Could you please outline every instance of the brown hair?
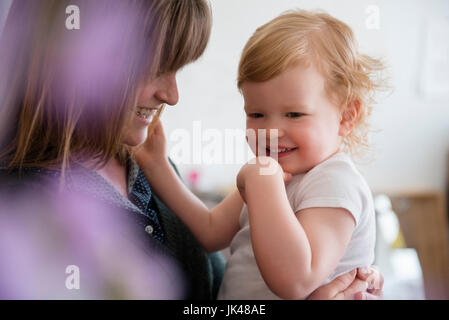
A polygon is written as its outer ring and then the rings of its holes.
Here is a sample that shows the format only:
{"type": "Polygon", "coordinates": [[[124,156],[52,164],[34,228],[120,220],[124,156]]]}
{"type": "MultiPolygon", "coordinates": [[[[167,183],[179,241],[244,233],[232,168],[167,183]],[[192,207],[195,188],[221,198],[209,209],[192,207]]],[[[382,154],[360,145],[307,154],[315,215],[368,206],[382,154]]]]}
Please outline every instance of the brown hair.
{"type": "Polygon", "coordinates": [[[344,113],[348,103],[356,100],[360,101],[360,112],[357,122],[349,135],[344,138],[343,143],[345,147],[351,154],[355,154],[358,148],[368,146],[368,133],[369,126],[367,120],[371,112],[374,101],[374,93],[379,89],[387,88],[385,80],[381,74],[385,67],[383,62],[363,54],[359,53],[354,35],[350,27],[344,23],[326,13],[319,11],[291,10],[283,14],[257,29],[244,48],[239,65],[238,74],[238,87],[241,88],[242,83],[246,81],[263,82],[273,78],[292,66],[300,62],[308,64],[313,63],[317,66],[326,80],[326,89],[329,97],[338,104],[344,113]]]}
{"type": "Polygon", "coordinates": [[[16,0],[12,4],[0,43],[0,129],[0,165],[21,171],[23,167],[61,168],[63,178],[65,169],[70,167],[70,162],[96,158],[96,165],[102,166],[114,156],[123,164],[128,153],[127,147],[121,143],[123,130],[136,104],[138,86],[143,82],[162,74],[176,71],[185,65],[199,58],[205,50],[209,38],[211,26],[211,11],[206,0],[95,0],[16,0]],[[81,26],[80,30],[67,30],[65,26],[66,8],[70,5],[77,5],[80,10],[81,26]]]}

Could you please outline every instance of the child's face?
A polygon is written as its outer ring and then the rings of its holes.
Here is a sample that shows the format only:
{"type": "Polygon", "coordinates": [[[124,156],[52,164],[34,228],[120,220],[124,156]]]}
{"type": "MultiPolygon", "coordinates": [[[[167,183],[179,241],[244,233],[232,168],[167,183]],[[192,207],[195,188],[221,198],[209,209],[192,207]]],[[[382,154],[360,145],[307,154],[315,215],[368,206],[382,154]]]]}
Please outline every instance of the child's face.
{"type": "MultiPolygon", "coordinates": [[[[247,129],[266,129],[266,142],[267,150],[265,154],[273,156],[276,151],[278,160],[284,171],[294,174],[305,173],[338,151],[341,143],[340,128],[341,114],[338,107],[330,101],[325,92],[325,79],[313,65],[308,67],[301,64],[288,69],[273,79],[263,82],[243,82],[242,88],[245,104],[245,111],[247,115],[247,129]],[[270,129],[278,129],[278,136],[271,136],[278,139],[278,150],[269,150],[270,140],[270,129]],[[288,151],[280,152],[287,147],[288,151]]],[[[251,147],[256,154],[260,154],[252,145],[251,147]]]]}

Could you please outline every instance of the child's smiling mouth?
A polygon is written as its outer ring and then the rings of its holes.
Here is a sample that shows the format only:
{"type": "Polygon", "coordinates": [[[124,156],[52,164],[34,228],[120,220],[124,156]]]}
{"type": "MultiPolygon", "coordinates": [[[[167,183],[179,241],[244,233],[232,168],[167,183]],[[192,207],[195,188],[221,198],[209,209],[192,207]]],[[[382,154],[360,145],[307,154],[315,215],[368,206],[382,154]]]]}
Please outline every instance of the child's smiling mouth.
{"type": "Polygon", "coordinates": [[[266,149],[268,155],[271,156],[277,156],[278,158],[286,156],[292,153],[299,148],[297,147],[290,147],[278,146],[278,148],[276,150],[275,148],[271,149],[268,147],[266,149]]]}

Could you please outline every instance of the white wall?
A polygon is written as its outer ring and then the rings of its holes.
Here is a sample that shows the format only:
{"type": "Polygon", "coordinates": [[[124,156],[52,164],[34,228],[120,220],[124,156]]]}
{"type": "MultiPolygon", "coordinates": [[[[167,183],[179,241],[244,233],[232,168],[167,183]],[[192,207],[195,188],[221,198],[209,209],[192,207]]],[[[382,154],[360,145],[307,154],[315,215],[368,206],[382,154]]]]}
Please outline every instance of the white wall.
{"type": "MultiPolygon", "coordinates": [[[[392,84],[395,88],[393,93],[382,100],[373,113],[372,126],[379,131],[371,135],[376,157],[372,161],[359,166],[374,191],[432,188],[443,189],[445,182],[445,162],[449,147],[449,96],[435,98],[423,96],[419,90],[420,76],[423,63],[424,45],[426,38],[425,29],[427,21],[449,16],[449,0],[393,0],[376,1],[344,0],[334,1],[318,0],[314,1],[276,0],[212,0],[214,20],[213,31],[209,45],[203,57],[198,61],[179,72],[180,103],[163,115],[167,137],[178,128],[185,128],[192,131],[193,121],[202,120],[202,129],[209,128],[244,128],[244,119],[242,99],[236,88],[236,75],[239,56],[246,41],[256,28],[288,9],[297,8],[313,9],[320,8],[348,23],[354,30],[363,52],[379,57],[384,57],[391,67],[392,84]],[[377,5],[380,10],[380,30],[367,29],[366,24],[368,16],[366,10],[369,5],[377,5]]],[[[240,165],[203,165],[201,169],[203,173],[202,187],[207,189],[218,188],[233,183],[240,165]]],[[[180,164],[180,168],[184,175],[190,168],[200,166],[180,164]]],[[[177,143],[169,140],[169,148],[177,143]]]]}

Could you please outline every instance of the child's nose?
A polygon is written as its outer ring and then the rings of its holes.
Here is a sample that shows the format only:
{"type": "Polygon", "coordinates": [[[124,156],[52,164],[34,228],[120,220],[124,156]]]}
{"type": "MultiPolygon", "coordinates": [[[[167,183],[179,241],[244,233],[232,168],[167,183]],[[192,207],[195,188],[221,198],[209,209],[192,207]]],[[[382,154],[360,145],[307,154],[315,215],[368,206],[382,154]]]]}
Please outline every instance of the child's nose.
{"type": "Polygon", "coordinates": [[[268,128],[266,132],[266,146],[269,147],[274,147],[278,145],[279,144],[279,140],[284,136],[284,132],[282,129],[278,128],[268,128]]]}
{"type": "Polygon", "coordinates": [[[284,136],[285,134],[284,130],[281,128],[266,128],[267,132],[266,133],[267,139],[278,139],[284,136]]]}

